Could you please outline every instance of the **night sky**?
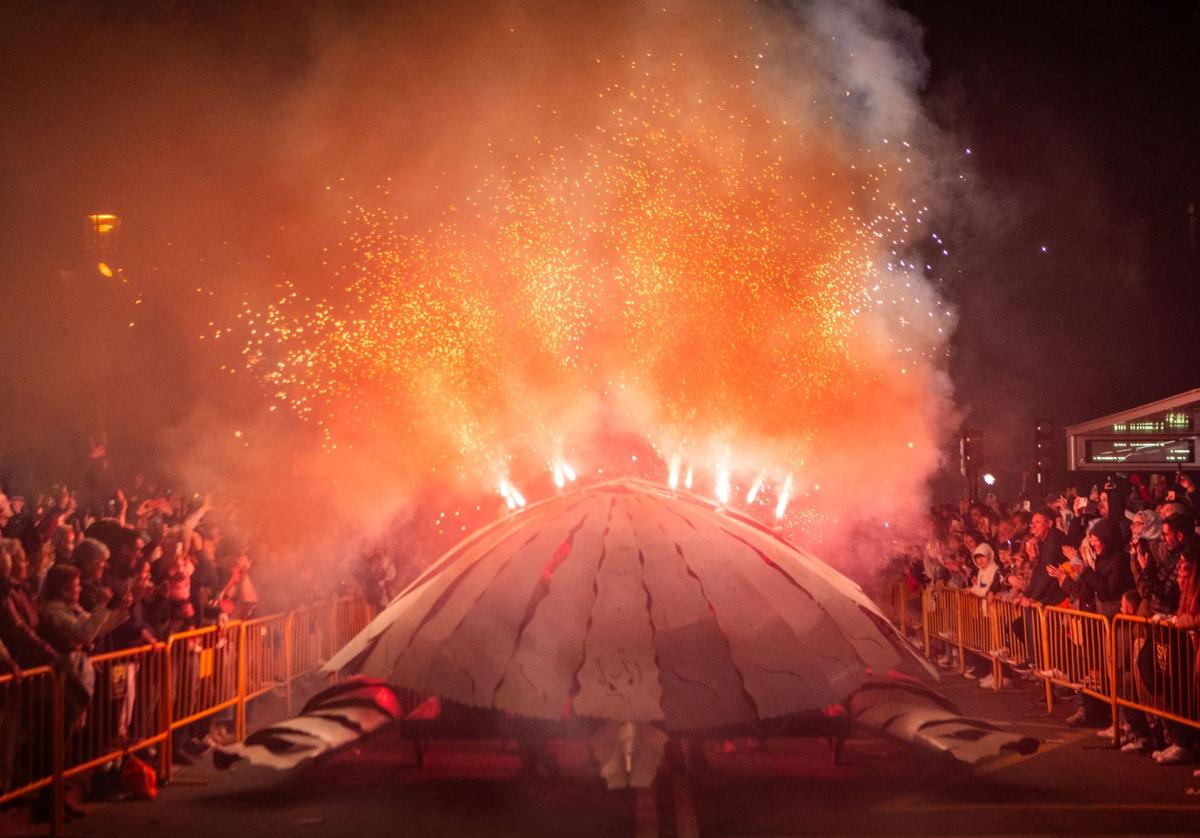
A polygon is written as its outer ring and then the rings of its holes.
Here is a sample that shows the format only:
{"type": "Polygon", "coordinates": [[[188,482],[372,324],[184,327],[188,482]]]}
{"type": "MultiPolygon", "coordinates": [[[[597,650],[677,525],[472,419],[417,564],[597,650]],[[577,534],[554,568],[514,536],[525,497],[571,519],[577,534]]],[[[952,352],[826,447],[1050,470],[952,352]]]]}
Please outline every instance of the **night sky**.
{"type": "MultiPolygon", "coordinates": [[[[1189,246],[1187,207],[1200,199],[1200,8],[1197,4],[953,2],[902,2],[924,29],[930,77],[922,98],[934,121],[963,148],[971,200],[944,208],[943,234],[952,252],[935,265],[960,316],[949,366],[965,422],[986,432],[988,463],[1011,488],[1030,453],[1035,416],[1064,426],[1200,386],[1199,250],[1189,246]]],[[[0,423],[7,431],[0,453],[8,473],[30,473],[34,461],[64,469],[79,453],[62,450],[103,412],[88,385],[110,345],[129,351],[129,337],[93,334],[80,311],[123,302],[70,299],[63,290],[80,264],[81,216],[112,194],[127,206],[148,199],[139,229],[125,234],[127,253],[135,261],[166,240],[190,255],[172,264],[250,266],[264,275],[286,255],[266,263],[268,245],[252,236],[237,237],[251,213],[275,213],[289,221],[289,235],[307,244],[326,218],[297,222],[306,209],[296,197],[318,184],[297,182],[282,171],[266,175],[283,185],[275,198],[222,193],[230,208],[220,218],[204,217],[227,158],[261,154],[245,137],[229,136],[221,145],[188,150],[185,166],[123,156],[121,149],[161,145],[168,160],[184,142],[185,125],[121,123],[120,89],[137,89],[129,70],[158,59],[186,67],[187,50],[145,34],[179,17],[185,46],[201,42],[204,56],[222,55],[224,79],[198,69],[195,85],[223,91],[208,107],[271,113],[273,87],[301,74],[308,56],[302,33],[282,4],[109,4],[64,24],[61,12],[85,6],[9,2],[0,7],[4,20],[3,92],[8,111],[1,130],[0,261],[4,285],[0,341],[9,368],[0,375],[0,423]],[[159,165],[192,172],[171,188],[195,191],[197,217],[173,219],[154,216],[155,183],[159,165]],[[203,228],[206,241],[188,241],[188,230],[203,228]],[[130,62],[130,50],[144,48],[141,64],[130,62]],[[73,40],[88,47],[76,61],[73,40]],[[122,32],[111,44],[94,42],[122,32]]],[[[148,399],[123,428],[133,439],[149,424],[176,421],[215,377],[181,349],[179,324],[154,326],[145,326],[153,351],[119,363],[118,377],[148,399]]],[[[172,304],[147,298],[146,309],[172,304]]]]}
{"type": "Polygon", "coordinates": [[[1033,419],[1040,416],[1066,426],[1200,386],[1199,250],[1189,248],[1188,204],[1200,200],[1200,61],[1200,7],[1193,3],[1115,3],[907,2],[902,5],[923,22],[931,71],[927,102],[936,119],[970,148],[988,209],[955,237],[954,267],[946,272],[961,319],[953,341],[952,376],[969,423],[985,431],[989,465],[1004,474],[1003,461],[1030,461],[1033,419]]]}

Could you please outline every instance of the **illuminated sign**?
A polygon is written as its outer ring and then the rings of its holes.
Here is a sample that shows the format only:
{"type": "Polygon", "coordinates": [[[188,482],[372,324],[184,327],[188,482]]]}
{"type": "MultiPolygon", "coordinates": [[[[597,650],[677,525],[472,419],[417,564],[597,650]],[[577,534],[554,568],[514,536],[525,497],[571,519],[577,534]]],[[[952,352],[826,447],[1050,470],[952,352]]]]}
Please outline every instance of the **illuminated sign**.
{"type": "Polygon", "coordinates": [[[1193,423],[1191,414],[1187,412],[1168,412],[1158,418],[1148,418],[1125,422],[1117,423],[1112,426],[1112,432],[1120,434],[1156,434],[1193,431],[1193,423]]]}
{"type": "Polygon", "coordinates": [[[1190,464],[1195,462],[1195,437],[1152,440],[1103,439],[1086,439],[1085,462],[1095,464],[1119,464],[1164,465],[1190,464]]]}

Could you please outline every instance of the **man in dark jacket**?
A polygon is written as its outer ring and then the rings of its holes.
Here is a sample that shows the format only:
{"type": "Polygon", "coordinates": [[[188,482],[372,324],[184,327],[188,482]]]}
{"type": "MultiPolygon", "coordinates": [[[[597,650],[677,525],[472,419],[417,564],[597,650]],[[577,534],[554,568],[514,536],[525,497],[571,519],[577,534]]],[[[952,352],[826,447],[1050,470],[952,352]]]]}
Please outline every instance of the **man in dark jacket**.
{"type": "Polygon", "coordinates": [[[1061,603],[1065,597],[1059,583],[1048,571],[1048,567],[1057,567],[1065,561],[1063,551],[1064,535],[1055,527],[1056,516],[1052,509],[1045,507],[1034,512],[1030,525],[1033,545],[1030,549],[1033,565],[1029,583],[1022,599],[1023,604],[1055,605],[1061,603]]]}
{"type": "Polygon", "coordinates": [[[1177,566],[1180,556],[1186,556],[1195,564],[1200,562],[1200,540],[1197,536],[1195,519],[1190,515],[1183,513],[1175,513],[1165,519],[1162,523],[1162,538],[1168,549],[1168,563],[1173,566],[1177,566]]]}

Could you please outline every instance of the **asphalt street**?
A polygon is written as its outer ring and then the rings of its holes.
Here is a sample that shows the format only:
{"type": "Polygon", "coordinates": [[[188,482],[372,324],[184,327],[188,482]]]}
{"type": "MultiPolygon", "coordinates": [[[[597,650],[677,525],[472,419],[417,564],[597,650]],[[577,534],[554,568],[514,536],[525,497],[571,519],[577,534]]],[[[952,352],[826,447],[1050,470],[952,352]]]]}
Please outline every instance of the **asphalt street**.
{"type": "MultiPolygon", "coordinates": [[[[993,694],[954,674],[946,674],[941,689],[968,713],[987,717],[1043,740],[1034,755],[1005,757],[974,771],[863,732],[849,740],[839,766],[823,740],[708,743],[709,767],[662,775],[655,790],[640,793],[604,791],[583,745],[569,743],[556,747],[564,775],[554,780],[521,777],[515,747],[505,742],[441,742],[429,748],[424,767],[416,767],[412,747],[392,731],[289,776],[257,770],[215,771],[208,760],[182,768],[154,802],[124,801],[85,804],[88,815],[68,825],[67,835],[172,838],[277,836],[355,838],[385,834],[421,836],[634,836],[638,838],[817,835],[1200,834],[1200,797],[1187,794],[1187,787],[1200,786],[1190,766],[1161,767],[1147,757],[1120,753],[1090,731],[1068,728],[1062,720],[1072,707],[1060,705],[1052,717],[1028,701],[1039,694],[1033,684],[993,694]]],[[[8,834],[39,833],[39,829],[8,819],[8,834]]]]}

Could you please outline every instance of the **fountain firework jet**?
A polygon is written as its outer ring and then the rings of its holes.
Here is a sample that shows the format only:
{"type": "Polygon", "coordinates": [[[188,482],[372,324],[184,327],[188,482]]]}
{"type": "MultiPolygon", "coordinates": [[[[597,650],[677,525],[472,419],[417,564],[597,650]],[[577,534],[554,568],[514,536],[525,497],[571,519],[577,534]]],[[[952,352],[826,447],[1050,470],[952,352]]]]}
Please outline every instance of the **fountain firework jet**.
{"type": "Polygon", "coordinates": [[[793,488],[787,474],[803,463],[805,475],[830,487],[854,487],[869,467],[878,482],[880,461],[889,463],[886,495],[910,495],[936,460],[936,443],[947,402],[942,369],[950,315],[911,256],[911,245],[929,236],[917,123],[863,117],[877,102],[861,80],[841,97],[845,79],[830,70],[842,57],[818,13],[799,21],[802,40],[769,37],[761,19],[735,5],[713,4],[706,25],[642,11],[654,51],[595,47],[595,72],[581,79],[561,111],[546,104],[527,105],[556,130],[553,140],[504,126],[480,154],[477,180],[428,219],[356,200],[347,218],[350,260],[338,278],[344,292],[314,303],[289,286],[276,304],[248,313],[245,362],[273,398],[320,426],[326,447],[369,449],[379,440],[405,440],[415,481],[431,471],[492,479],[474,463],[549,462],[556,485],[564,481],[560,452],[591,468],[631,462],[628,451],[604,451],[600,427],[634,433],[670,459],[670,486],[678,485],[682,462],[707,468],[722,497],[758,497],[762,485],[786,485],[766,506],[782,516],[793,488]],[[899,133],[872,135],[882,124],[899,133]],[[591,463],[571,452],[591,450],[591,463]]]}

